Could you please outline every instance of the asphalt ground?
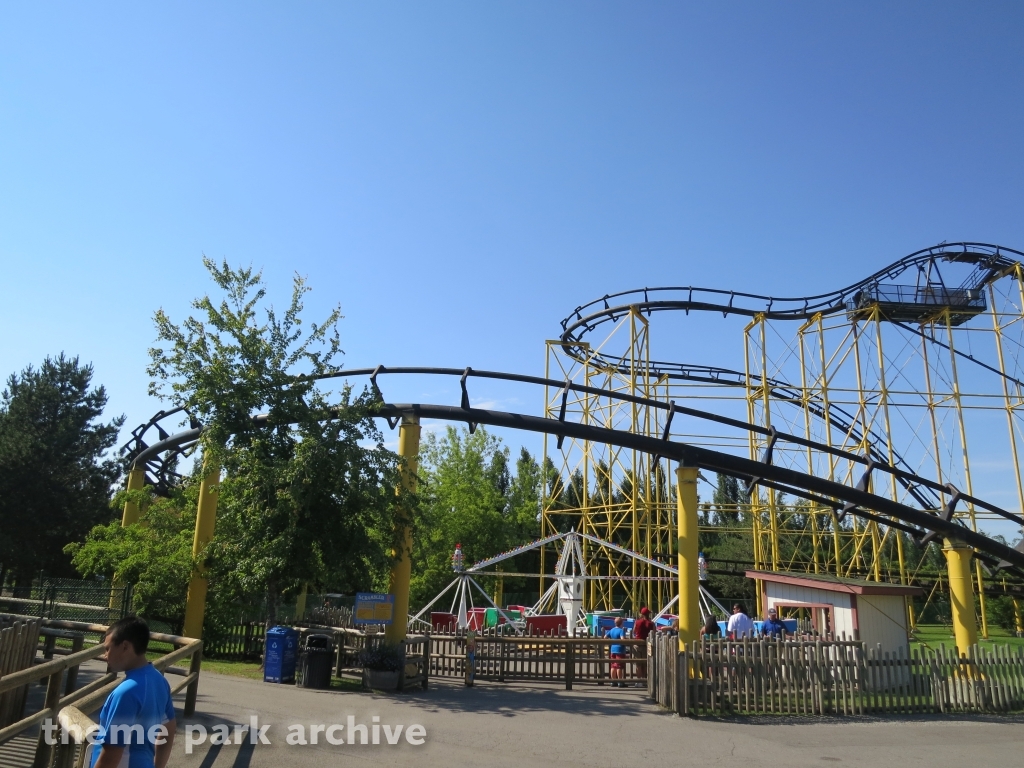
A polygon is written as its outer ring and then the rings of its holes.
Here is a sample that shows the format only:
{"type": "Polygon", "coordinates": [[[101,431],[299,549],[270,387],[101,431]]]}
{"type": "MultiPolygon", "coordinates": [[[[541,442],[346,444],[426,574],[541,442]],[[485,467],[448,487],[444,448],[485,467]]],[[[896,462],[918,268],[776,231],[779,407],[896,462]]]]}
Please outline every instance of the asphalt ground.
{"type": "Polygon", "coordinates": [[[353,691],[315,691],[204,672],[201,682],[197,716],[180,721],[171,766],[186,768],[266,768],[282,766],[481,766],[619,766],[635,764],[750,766],[821,766],[838,762],[859,766],[905,766],[1024,765],[1024,716],[912,716],[897,718],[808,718],[766,717],[720,720],[679,718],[660,709],[648,699],[644,690],[587,686],[567,691],[555,685],[479,683],[472,689],[448,680],[433,679],[429,690],[387,695],[353,691]],[[342,725],[329,735],[348,741],[350,725],[366,724],[368,742],[376,716],[380,743],[359,744],[360,729],[354,730],[356,744],[327,744],[325,731],[317,732],[317,744],[287,745],[289,727],[301,725],[307,743],[311,725],[342,725]],[[218,724],[242,744],[211,744],[210,736],[186,753],[190,725],[193,743],[199,739],[201,725],[211,735],[218,724]],[[410,744],[403,733],[414,724],[424,729],[423,744],[410,744]],[[404,727],[396,745],[389,744],[383,725],[404,727]],[[247,727],[255,716],[269,744],[262,743],[247,727]]]}

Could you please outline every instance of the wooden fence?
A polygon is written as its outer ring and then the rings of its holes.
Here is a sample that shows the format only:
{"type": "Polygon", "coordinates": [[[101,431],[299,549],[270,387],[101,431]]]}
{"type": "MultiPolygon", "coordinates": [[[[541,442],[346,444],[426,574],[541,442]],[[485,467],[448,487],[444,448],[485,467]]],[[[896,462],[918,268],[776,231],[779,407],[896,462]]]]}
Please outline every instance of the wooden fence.
{"type": "MultiPolygon", "coordinates": [[[[204,655],[211,658],[251,661],[259,661],[263,653],[266,627],[264,621],[245,621],[229,627],[226,631],[209,637],[205,642],[204,655]]],[[[351,610],[343,607],[332,609],[316,609],[307,613],[304,619],[293,624],[305,632],[334,634],[336,648],[343,645],[346,640],[338,635],[339,630],[346,630],[354,634],[362,635],[363,633],[352,628],[351,610]]]]}
{"type": "MultiPolygon", "coordinates": [[[[0,617],[0,657],[0,678],[31,667],[36,653],[42,621],[38,619],[20,620],[11,617],[0,617]]],[[[27,684],[0,694],[0,730],[21,719],[25,707],[28,688],[27,684]]]]}
{"type": "MultiPolygon", "coordinates": [[[[333,664],[335,676],[352,680],[363,680],[363,671],[358,657],[366,645],[384,641],[385,635],[381,633],[367,633],[363,630],[344,627],[309,624],[296,627],[300,634],[300,644],[310,634],[323,634],[332,637],[335,656],[333,664]]],[[[212,639],[203,654],[212,657],[259,661],[264,653],[265,624],[257,622],[247,622],[236,625],[225,635],[212,639]]],[[[404,644],[406,663],[399,681],[400,688],[417,685],[426,686],[430,648],[429,636],[419,636],[409,635],[404,644]]]]}
{"type": "Polygon", "coordinates": [[[265,626],[263,622],[250,621],[231,626],[224,634],[218,634],[211,638],[205,643],[204,654],[210,658],[257,661],[261,659],[263,653],[265,630],[265,626]]]}
{"type": "MultiPolygon", "coordinates": [[[[638,640],[614,640],[602,638],[574,638],[563,635],[547,636],[514,636],[485,635],[476,637],[472,679],[499,682],[521,681],[560,682],[570,691],[574,684],[588,683],[602,685],[613,682],[610,666],[617,661],[623,666],[623,678],[613,681],[634,685],[642,680],[647,662],[646,642],[638,640]],[[626,645],[626,658],[613,661],[609,650],[611,645],[626,645]]],[[[449,634],[436,633],[430,635],[429,667],[431,676],[469,680],[467,637],[465,631],[449,634]]]]}
{"type": "Polygon", "coordinates": [[[658,703],[682,715],[775,713],[801,715],[837,714],[841,715],[967,712],[1003,712],[1024,708],[1024,649],[973,647],[965,658],[957,658],[954,650],[885,652],[856,641],[790,640],[761,640],[694,642],[686,652],[678,652],[676,637],[655,636],[649,648],[651,659],[648,691],[658,703]]]}
{"type": "Polygon", "coordinates": [[[299,622],[317,625],[344,628],[354,628],[353,613],[351,608],[344,606],[337,607],[315,607],[307,610],[305,615],[299,618],[299,622]]]}

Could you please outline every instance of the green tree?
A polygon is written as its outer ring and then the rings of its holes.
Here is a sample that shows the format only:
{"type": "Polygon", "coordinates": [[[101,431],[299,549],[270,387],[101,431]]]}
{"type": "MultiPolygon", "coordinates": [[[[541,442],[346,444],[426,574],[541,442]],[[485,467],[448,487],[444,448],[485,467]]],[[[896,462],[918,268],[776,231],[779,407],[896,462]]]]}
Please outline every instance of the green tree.
{"type": "Polygon", "coordinates": [[[513,484],[508,474],[508,449],[501,446],[500,441],[481,427],[472,433],[449,426],[442,435],[428,434],[423,442],[420,457],[420,506],[414,541],[411,598],[414,605],[423,605],[452,580],[451,557],[457,543],[461,543],[467,565],[503,551],[507,541],[508,491],[513,484]]]}
{"type": "Polygon", "coordinates": [[[322,323],[302,324],[303,296],[310,288],[296,275],[288,308],[280,315],[270,306],[259,309],[267,294],[260,272],[203,261],[223,297],[218,303],[206,295],[192,303],[197,313],[178,326],[161,310],[154,316],[161,346],[150,350],[151,392],[181,407],[204,424],[202,439],[205,462],[223,468],[216,535],[207,553],[211,590],[243,600],[259,595],[265,597],[269,622],[274,622],[282,596],[309,582],[315,587],[348,590],[381,586],[389,568],[396,510],[405,500],[396,497],[400,459],[386,448],[372,418],[377,403],[366,391],[356,397],[347,386],[333,403],[317,386],[319,379],[340,374],[339,310],[335,309],[322,323]]]}
{"type": "Polygon", "coordinates": [[[515,475],[511,482],[508,497],[508,507],[509,539],[512,544],[523,544],[540,537],[540,518],[541,468],[536,460],[524,446],[516,463],[515,475]]]}
{"type": "Polygon", "coordinates": [[[738,480],[734,477],[719,473],[717,477],[717,486],[712,499],[715,509],[716,517],[720,523],[735,523],[739,521],[740,517],[738,506],[746,502],[742,495],[738,480]]]}
{"type": "MultiPolygon", "coordinates": [[[[506,549],[534,541],[540,537],[540,517],[541,512],[540,497],[542,483],[540,465],[526,448],[522,446],[508,495],[506,549]]],[[[502,568],[507,571],[526,573],[540,573],[540,550],[533,550],[517,556],[502,568]]],[[[538,582],[536,578],[526,577],[506,577],[503,581],[503,589],[506,594],[536,592],[538,582]]]]}
{"type": "Polygon", "coordinates": [[[118,519],[92,529],[84,542],[69,544],[65,551],[72,557],[74,565],[83,576],[101,576],[134,586],[132,610],[139,615],[168,624],[172,632],[180,634],[183,624],[187,587],[193,564],[192,549],[198,492],[198,478],[189,478],[168,498],[155,497],[150,489],[128,492],[122,491],[115,496],[111,506],[120,508],[130,493],[141,509],[140,524],[124,528],[118,519]]]}
{"type": "Polygon", "coordinates": [[[753,544],[749,521],[742,522],[738,506],[745,503],[738,479],[718,473],[716,490],[713,494],[711,504],[703,509],[704,523],[712,527],[702,531],[699,536],[700,547],[708,559],[710,573],[707,586],[712,593],[726,600],[741,599],[749,602],[754,596],[753,582],[743,575],[745,568],[753,565],[753,544]]]}
{"type": "Polygon", "coordinates": [[[24,585],[41,571],[56,575],[72,575],[70,559],[62,552],[67,543],[81,539],[93,526],[112,517],[108,504],[113,484],[121,471],[117,461],[105,455],[115,444],[124,416],[105,423],[100,420],[108,400],[103,386],[92,387],[93,367],[62,355],[46,359],[38,369],[29,366],[19,374],[11,374],[0,397],[0,562],[3,570],[12,574],[15,584],[24,585]]]}

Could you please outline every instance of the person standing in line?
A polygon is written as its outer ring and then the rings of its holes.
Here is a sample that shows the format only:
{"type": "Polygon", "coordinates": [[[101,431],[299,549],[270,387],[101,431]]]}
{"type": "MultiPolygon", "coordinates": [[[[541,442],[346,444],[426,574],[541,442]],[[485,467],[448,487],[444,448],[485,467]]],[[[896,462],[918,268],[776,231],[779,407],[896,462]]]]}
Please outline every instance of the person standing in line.
{"type": "Polygon", "coordinates": [[[665,632],[671,634],[678,634],[679,628],[679,618],[672,618],[669,624],[665,625],[662,625],[657,628],[659,632],[665,632]]]}
{"type": "Polygon", "coordinates": [[[748,637],[752,637],[754,633],[754,626],[753,622],[746,614],[742,605],[738,603],[733,605],[733,612],[729,619],[727,626],[727,634],[730,640],[739,640],[748,637]]]}
{"type": "Polygon", "coordinates": [[[709,614],[705,623],[701,628],[700,635],[703,639],[711,640],[721,636],[721,628],[717,620],[713,614],[709,614]]]}
{"type": "Polygon", "coordinates": [[[89,768],[166,768],[176,731],[175,714],[169,685],[162,673],[156,670],[146,657],[150,635],[149,628],[142,619],[132,616],[122,619],[109,627],[105,637],[106,661],[111,672],[125,672],[125,679],[111,692],[100,713],[100,729],[95,739],[89,768]]]}
{"type": "Polygon", "coordinates": [[[776,608],[769,608],[767,612],[767,617],[762,626],[762,635],[771,638],[785,639],[787,632],[785,624],[779,617],[776,608]]]}
{"type": "MultiPolygon", "coordinates": [[[[650,618],[650,610],[646,607],[642,607],[640,613],[640,618],[634,622],[633,633],[634,639],[642,640],[646,642],[649,636],[655,629],[655,624],[650,618]]],[[[646,687],[646,682],[640,682],[646,680],[647,676],[647,663],[646,659],[648,650],[646,645],[633,648],[635,655],[644,660],[636,662],[638,682],[634,686],[640,688],[646,687]]]]}
{"type": "MultiPolygon", "coordinates": [[[[699,633],[702,641],[710,641],[721,638],[721,628],[716,618],[713,614],[709,614],[699,633]]],[[[710,649],[711,655],[711,659],[717,660],[719,651],[717,645],[712,644],[710,649]]],[[[705,674],[710,678],[712,675],[712,664],[709,664],[705,670],[705,674]]]]}
{"type": "MultiPolygon", "coordinates": [[[[624,670],[625,646],[622,644],[611,644],[610,649],[612,687],[625,687],[624,678],[624,670]]],[[[615,626],[607,631],[605,635],[608,639],[620,640],[625,638],[625,631],[623,628],[623,620],[620,616],[615,619],[615,626]]]]}

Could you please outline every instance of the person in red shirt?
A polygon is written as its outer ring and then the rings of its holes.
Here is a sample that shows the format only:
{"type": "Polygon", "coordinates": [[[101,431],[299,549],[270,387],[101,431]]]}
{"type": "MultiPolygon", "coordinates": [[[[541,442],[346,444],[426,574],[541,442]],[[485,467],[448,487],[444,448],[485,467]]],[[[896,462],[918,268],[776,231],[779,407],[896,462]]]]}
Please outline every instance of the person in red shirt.
{"type": "MultiPolygon", "coordinates": [[[[650,618],[650,611],[648,607],[643,607],[640,612],[640,618],[635,620],[633,628],[633,638],[646,641],[651,632],[655,630],[655,624],[650,618]]],[[[646,680],[647,674],[647,660],[636,662],[637,674],[641,681],[646,680]]],[[[647,649],[645,645],[634,649],[636,655],[646,659],[647,653],[647,649]]],[[[646,682],[637,682],[635,687],[646,687],[646,682]]]]}

